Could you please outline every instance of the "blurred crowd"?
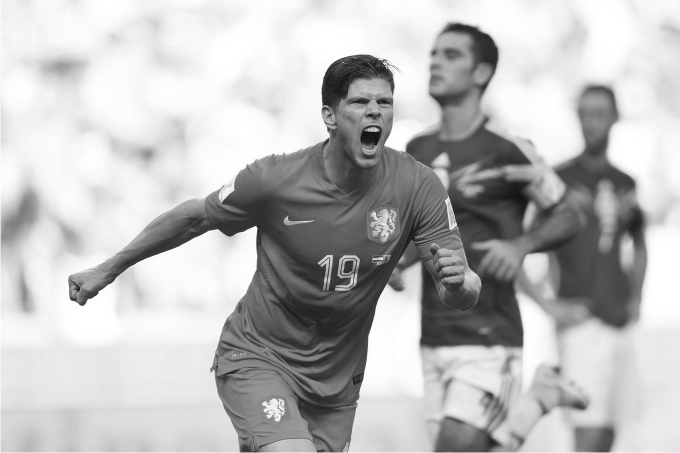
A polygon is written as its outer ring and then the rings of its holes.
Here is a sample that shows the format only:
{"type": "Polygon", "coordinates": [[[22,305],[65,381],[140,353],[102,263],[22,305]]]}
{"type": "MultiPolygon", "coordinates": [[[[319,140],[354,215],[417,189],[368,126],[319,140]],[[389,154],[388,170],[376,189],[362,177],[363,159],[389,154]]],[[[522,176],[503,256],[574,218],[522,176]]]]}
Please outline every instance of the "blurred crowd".
{"type": "MultiPolygon", "coordinates": [[[[153,217],[186,199],[205,196],[229,180],[231,175],[253,159],[273,153],[292,152],[323,140],[327,136],[319,117],[321,80],[326,67],[339,56],[366,52],[389,59],[402,71],[397,75],[395,129],[388,145],[402,150],[409,137],[437,120],[437,106],[427,96],[427,66],[432,38],[447,20],[478,24],[494,36],[501,49],[500,65],[487,97],[487,111],[512,131],[531,138],[547,161],[554,165],[582,151],[573,99],[585,82],[611,83],[619,96],[622,121],[615,129],[610,154],[615,163],[638,179],[640,201],[652,225],[680,231],[680,8],[674,0],[589,1],[585,0],[440,1],[190,0],[7,0],[2,8],[2,313],[41,315],[67,301],[67,274],[98,263],[127,244],[153,217]]],[[[173,307],[211,310],[238,302],[254,269],[254,235],[229,238],[214,235],[130,270],[107,293],[120,317],[143,310],[173,307]]]]}

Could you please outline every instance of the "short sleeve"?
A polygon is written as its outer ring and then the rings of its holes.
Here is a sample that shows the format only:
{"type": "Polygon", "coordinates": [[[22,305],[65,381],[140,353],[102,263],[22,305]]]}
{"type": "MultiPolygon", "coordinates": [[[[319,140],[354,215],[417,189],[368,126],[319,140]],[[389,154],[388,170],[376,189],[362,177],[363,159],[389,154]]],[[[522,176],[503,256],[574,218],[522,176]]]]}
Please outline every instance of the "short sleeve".
{"type": "Polygon", "coordinates": [[[454,212],[446,190],[438,176],[429,168],[422,165],[420,171],[420,177],[418,181],[414,198],[415,220],[413,240],[422,260],[433,259],[429,250],[431,243],[437,243],[440,247],[454,250],[463,247],[454,212]]]}
{"type": "Polygon", "coordinates": [[[205,207],[208,218],[213,225],[227,236],[232,236],[237,233],[244,231],[254,226],[259,225],[263,209],[263,195],[262,178],[264,158],[248,165],[220,189],[207,196],[205,203],[205,207]]]}
{"type": "Polygon", "coordinates": [[[520,184],[523,195],[529,200],[534,202],[542,210],[550,209],[562,200],[566,192],[566,185],[553,169],[546,165],[536,152],[532,144],[528,141],[517,138],[511,151],[511,158],[512,164],[506,165],[503,169],[506,180],[520,184]]]}

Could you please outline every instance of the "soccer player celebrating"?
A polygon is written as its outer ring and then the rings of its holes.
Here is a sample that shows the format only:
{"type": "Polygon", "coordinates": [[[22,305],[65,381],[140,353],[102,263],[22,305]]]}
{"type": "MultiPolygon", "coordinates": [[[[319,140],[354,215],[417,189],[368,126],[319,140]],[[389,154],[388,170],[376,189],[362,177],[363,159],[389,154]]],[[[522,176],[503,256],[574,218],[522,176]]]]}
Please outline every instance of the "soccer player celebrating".
{"type": "Polygon", "coordinates": [[[616,423],[633,419],[639,411],[636,405],[639,393],[631,326],[638,318],[647,261],[643,214],[636,200],[634,179],[609,163],[606,153],[611,129],[619,117],[614,92],[607,86],[592,85],[585,88],[580,97],[578,110],[585,146],[583,154],[557,167],[557,173],[574,192],[586,215],[587,228],[570,241],[552,252],[551,273],[557,279],[557,298],[553,300],[536,299],[556,320],[562,367],[565,376],[576,379],[592,397],[592,405],[585,411],[569,415],[574,428],[576,450],[581,451],[609,451],[614,441],[616,423]],[[621,260],[621,242],[626,235],[632,239],[634,253],[631,267],[626,270],[621,260]]]}
{"type": "Polygon", "coordinates": [[[433,171],[407,155],[384,146],[392,128],[394,83],[391,63],[366,54],[342,58],[331,64],[323,78],[321,116],[331,136],[326,141],[292,154],[274,155],[255,161],[219,190],[202,199],[188,200],[154,220],[128,245],[106,262],[68,277],[70,298],[82,305],[108,285],[127,268],[144,259],[180,245],[214,228],[229,236],[257,226],[257,269],[248,291],[224,325],[213,365],[220,398],[237,432],[241,451],[347,451],[367,356],[368,337],[378,299],[407,245],[412,241],[431,276],[443,306],[463,310],[474,307],[480,291],[480,278],[468,267],[451,204],[442,183],[433,171]]]}
{"type": "MultiPolygon", "coordinates": [[[[429,435],[436,451],[484,451],[497,446],[516,450],[539,418],[556,405],[585,405],[584,395],[574,386],[563,380],[555,368],[540,366],[529,392],[518,398],[521,384],[523,329],[514,289],[514,279],[526,255],[555,247],[576,234],[582,222],[579,212],[566,198],[565,184],[539,158],[529,142],[510,135],[489,121],[481,111],[481,98],[495,71],[498,59],[498,50],[492,38],[475,27],[458,23],[447,24],[436,39],[431,54],[429,93],[439,103],[442,113],[441,124],[414,137],[407,146],[407,152],[421,162],[433,168],[445,185],[458,219],[461,235],[469,245],[470,267],[481,276],[483,284],[477,306],[465,312],[441,310],[437,303],[437,286],[423,278],[421,348],[425,385],[425,401],[429,435]],[[533,202],[543,214],[530,231],[523,232],[522,222],[528,202],[533,202]]],[[[390,284],[397,290],[401,284],[400,271],[417,260],[408,253],[401,261],[390,284]]]]}

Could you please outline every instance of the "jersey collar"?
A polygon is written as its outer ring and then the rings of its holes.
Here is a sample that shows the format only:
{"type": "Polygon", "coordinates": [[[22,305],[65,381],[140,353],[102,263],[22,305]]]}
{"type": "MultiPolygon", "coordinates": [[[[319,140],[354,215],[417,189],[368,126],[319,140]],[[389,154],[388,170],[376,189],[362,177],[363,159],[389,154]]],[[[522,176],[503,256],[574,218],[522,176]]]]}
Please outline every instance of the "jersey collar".
{"type": "Polygon", "coordinates": [[[365,183],[347,195],[341,190],[329,179],[325,169],[323,158],[323,149],[328,140],[327,138],[324,142],[317,144],[314,148],[314,172],[317,180],[324,190],[347,207],[352,204],[370,189],[374,180],[378,177],[381,177],[383,173],[385,148],[382,152],[383,154],[371,175],[365,183]]]}

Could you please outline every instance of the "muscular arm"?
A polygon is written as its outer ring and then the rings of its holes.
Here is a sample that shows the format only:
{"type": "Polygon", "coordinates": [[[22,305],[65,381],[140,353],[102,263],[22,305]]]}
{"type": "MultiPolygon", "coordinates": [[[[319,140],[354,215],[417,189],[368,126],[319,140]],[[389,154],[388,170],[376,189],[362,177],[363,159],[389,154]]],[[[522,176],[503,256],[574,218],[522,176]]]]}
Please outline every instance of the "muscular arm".
{"type": "Polygon", "coordinates": [[[570,192],[567,192],[561,201],[548,210],[542,212],[538,219],[530,229],[524,234],[514,240],[527,252],[525,254],[545,251],[556,247],[565,243],[579,232],[585,225],[585,217],[574,201],[570,192]]]}
{"type": "Polygon", "coordinates": [[[432,260],[423,260],[424,264],[434,279],[441,299],[444,304],[451,308],[462,310],[466,310],[473,307],[476,303],[481,289],[481,282],[478,276],[469,268],[464,251],[462,247],[456,250],[442,249],[436,244],[431,244],[430,251],[433,256],[432,260]]]}
{"type": "Polygon", "coordinates": [[[496,239],[472,244],[471,248],[486,252],[477,270],[481,276],[487,275],[503,281],[509,281],[513,279],[521,266],[525,256],[530,253],[545,251],[558,246],[569,240],[583,228],[585,224],[584,216],[568,192],[562,200],[549,209],[542,212],[532,227],[525,233],[511,240],[496,239]]]}
{"type": "Polygon", "coordinates": [[[140,261],[150,257],[175,248],[204,233],[214,228],[207,217],[205,209],[205,198],[186,201],[174,208],[162,214],[145,227],[129,244],[111,258],[95,267],[72,275],[68,277],[70,299],[82,305],[111,283],[126,269],[140,261]]]}

